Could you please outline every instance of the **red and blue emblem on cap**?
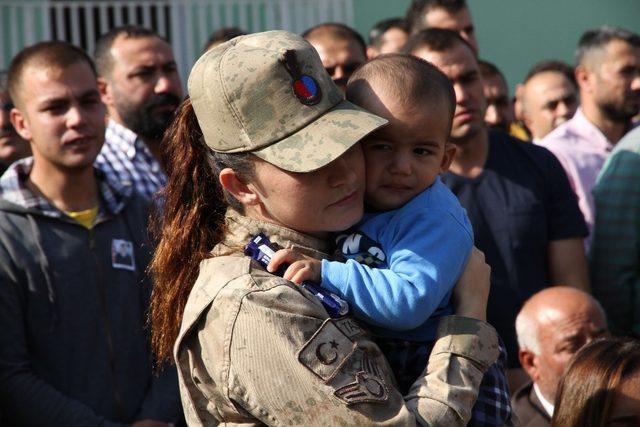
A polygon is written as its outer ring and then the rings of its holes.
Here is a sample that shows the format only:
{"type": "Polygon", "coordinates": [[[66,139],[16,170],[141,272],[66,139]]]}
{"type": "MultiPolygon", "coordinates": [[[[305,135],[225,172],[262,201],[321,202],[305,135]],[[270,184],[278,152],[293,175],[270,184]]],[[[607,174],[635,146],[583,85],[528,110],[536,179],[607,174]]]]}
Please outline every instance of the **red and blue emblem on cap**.
{"type": "Polygon", "coordinates": [[[295,95],[304,105],[314,105],[320,102],[321,98],[321,91],[317,82],[313,77],[306,74],[302,74],[297,59],[296,52],[292,50],[287,50],[284,55],[283,60],[285,67],[293,79],[292,88],[295,95]]]}
{"type": "Polygon", "coordinates": [[[315,103],[318,97],[319,92],[319,88],[315,80],[311,77],[307,75],[302,75],[300,79],[294,81],[293,86],[294,92],[299,99],[305,104],[310,103],[315,103]]]}

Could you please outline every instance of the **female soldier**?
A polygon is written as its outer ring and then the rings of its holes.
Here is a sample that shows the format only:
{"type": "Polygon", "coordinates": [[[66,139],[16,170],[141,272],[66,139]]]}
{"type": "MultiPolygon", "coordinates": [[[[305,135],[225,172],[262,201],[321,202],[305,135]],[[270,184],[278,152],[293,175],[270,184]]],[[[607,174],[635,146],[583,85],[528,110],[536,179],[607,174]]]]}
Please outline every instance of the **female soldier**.
{"type": "MultiPolygon", "coordinates": [[[[348,316],[332,319],[313,294],[265,271],[243,253],[243,247],[259,232],[265,233],[281,247],[294,248],[312,257],[329,257],[328,233],[346,229],[359,221],[363,210],[364,170],[362,154],[357,141],[386,122],[343,100],[312,47],[298,36],[278,31],[239,37],[204,54],[194,66],[188,82],[190,98],[185,101],[166,137],[169,179],[157,253],[152,267],[156,282],[152,304],[153,344],[160,361],[169,362],[174,342],[185,416],[190,425],[234,424],[305,425],[362,424],[416,424],[466,424],[484,370],[497,358],[497,333],[484,322],[453,316],[443,319],[429,367],[404,399],[396,389],[387,362],[362,328],[348,316]]],[[[480,255],[475,257],[456,291],[467,292],[456,313],[483,319],[488,291],[488,269],[480,255]],[[470,275],[480,283],[471,287],[470,275]]]]}

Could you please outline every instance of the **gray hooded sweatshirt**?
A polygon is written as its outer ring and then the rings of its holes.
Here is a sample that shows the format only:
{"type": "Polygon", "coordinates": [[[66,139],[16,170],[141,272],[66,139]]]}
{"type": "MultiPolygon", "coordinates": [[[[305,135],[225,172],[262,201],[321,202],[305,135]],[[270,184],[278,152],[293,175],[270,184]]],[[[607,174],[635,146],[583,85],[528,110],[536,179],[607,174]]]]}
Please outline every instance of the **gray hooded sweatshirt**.
{"type": "Polygon", "coordinates": [[[100,209],[91,231],[31,192],[23,185],[32,165],[30,158],[13,165],[0,179],[0,410],[3,424],[11,425],[84,426],[117,425],[147,418],[169,422],[175,422],[180,416],[180,403],[175,370],[165,370],[161,376],[154,376],[146,323],[151,287],[150,279],[145,273],[151,254],[147,231],[148,203],[129,188],[108,181],[97,171],[101,197],[100,209]]]}

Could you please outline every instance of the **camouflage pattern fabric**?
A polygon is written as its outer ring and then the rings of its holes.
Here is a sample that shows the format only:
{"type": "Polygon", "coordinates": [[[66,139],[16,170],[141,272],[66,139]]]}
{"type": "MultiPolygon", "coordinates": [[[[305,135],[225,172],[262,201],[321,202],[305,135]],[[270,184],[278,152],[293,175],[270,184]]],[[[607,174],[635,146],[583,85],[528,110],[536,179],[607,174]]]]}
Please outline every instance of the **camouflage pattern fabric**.
{"type": "Polygon", "coordinates": [[[352,425],[463,425],[467,423],[484,371],[498,358],[498,339],[495,330],[484,322],[453,316],[442,318],[436,343],[424,376],[418,379],[405,398],[398,392],[388,364],[366,330],[350,317],[331,319],[316,298],[306,291],[261,269],[249,258],[242,255],[242,248],[255,233],[264,232],[281,247],[294,248],[310,256],[325,257],[329,249],[327,243],[285,228],[247,218],[229,210],[227,217],[227,233],[223,242],[214,249],[214,258],[203,261],[198,278],[189,297],[175,351],[182,401],[189,426],[230,425],[303,425],[307,426],[352,425]]]}
{"type": "MultiPolygon", "coordinates": [[[[505,371],[507,354],[504,345],[500,342],[500,355],[497,361],[488,368],[483,377],[477,399],[473,407],[468,427],[478,427],[510,425],[513,412],[510,401],[510,394],[505,371]]],[[[402,393],[406,393],[415,380],[420,376],[431,352],[434,343],[430,341],[416,342],[396,338],[376,337],[375,341],[387,359],[395,376],[398,388],[402,393]]],[[[334,258],[340,261],[352,259],[371,268],[383,267],[386,263],[386,255],[382,249],[381,245],[361,231],[356,230],[352,233],[339,234],[335,239],[337,248],[334,254],[334,258]]]]}
{"type": "Polygon", "coordinates": [[[270,31],[238,37],[205,53],[192,68],[188,82],[189,95],[206,143],[212,150],[222,152],[251,152],[268,162],[288,171],[307,172],[315,170],[333,161],[368,134],[387,123],[385,119],[378,117],[346,101],[325,70],[315,49],[300,36],[284,31],[270,31]]]}

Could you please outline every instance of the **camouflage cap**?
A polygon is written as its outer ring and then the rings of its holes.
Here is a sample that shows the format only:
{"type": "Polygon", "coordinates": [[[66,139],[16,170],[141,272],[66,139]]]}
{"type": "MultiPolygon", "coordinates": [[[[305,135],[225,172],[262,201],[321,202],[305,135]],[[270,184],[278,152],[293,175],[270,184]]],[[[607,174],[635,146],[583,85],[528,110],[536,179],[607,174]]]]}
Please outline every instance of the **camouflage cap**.
{"type": "Polygon", "coordinates": [[[344,100],[343,96],[324,69],[317,53],[309,43],[299,36],[285,31],[270,31],[238,37],[207,52],[193,66],[188,82],[189,95],[206,143],[213,151],[229,153],[251,152],[273,165],[292,172],[308,172],[318,169],[334,160],[365,136],[385,124],[386,120],[372,114],[344,100]]]}

